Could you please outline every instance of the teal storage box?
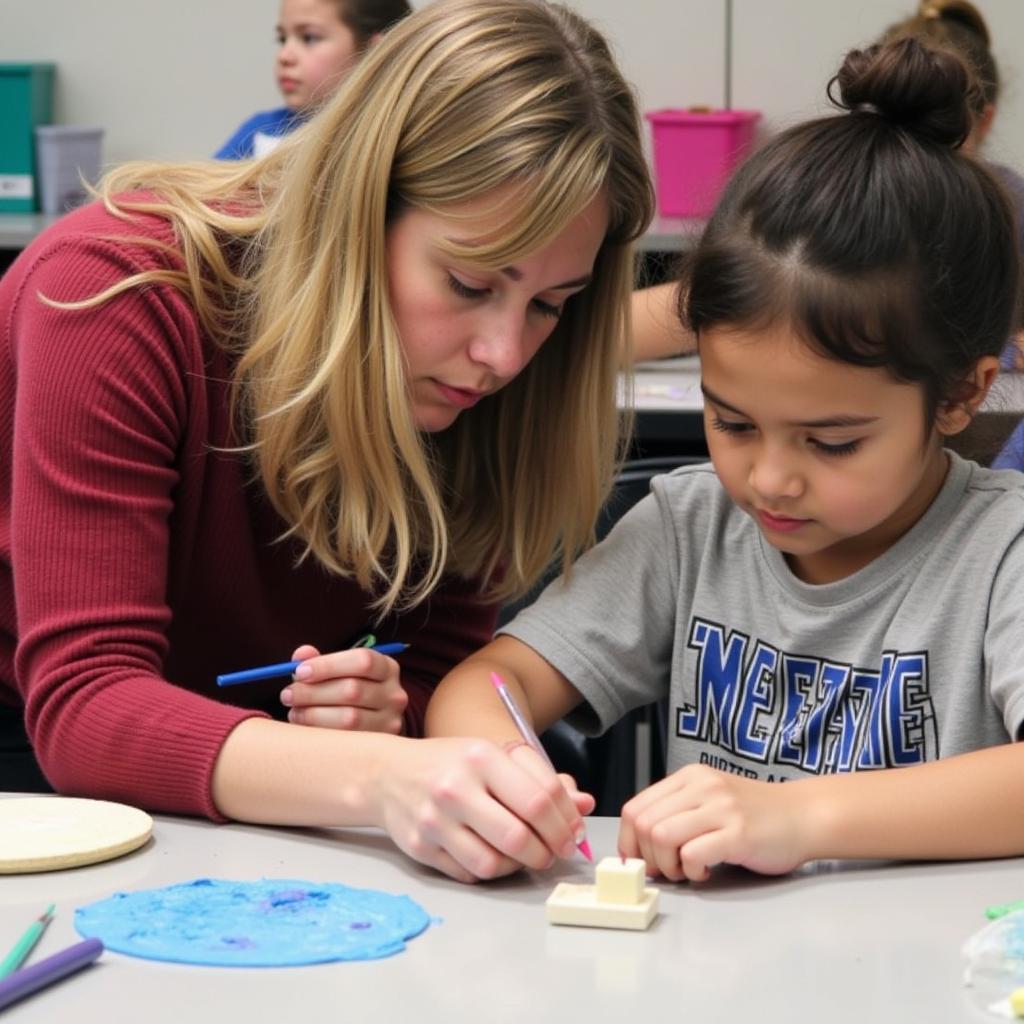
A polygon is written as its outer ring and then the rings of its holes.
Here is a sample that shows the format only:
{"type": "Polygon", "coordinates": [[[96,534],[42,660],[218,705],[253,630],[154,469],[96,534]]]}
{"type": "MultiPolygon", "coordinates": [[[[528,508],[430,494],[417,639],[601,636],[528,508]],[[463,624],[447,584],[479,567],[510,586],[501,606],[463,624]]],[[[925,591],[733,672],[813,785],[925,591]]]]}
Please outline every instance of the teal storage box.
{"type": "Polygon", "coordinates": [[[31,212],[38,209],[39,201],[36,179],[35,126],[52,123],[52,102],[55,65],[47,63],[0,63],[0,212],[31,212]]]}

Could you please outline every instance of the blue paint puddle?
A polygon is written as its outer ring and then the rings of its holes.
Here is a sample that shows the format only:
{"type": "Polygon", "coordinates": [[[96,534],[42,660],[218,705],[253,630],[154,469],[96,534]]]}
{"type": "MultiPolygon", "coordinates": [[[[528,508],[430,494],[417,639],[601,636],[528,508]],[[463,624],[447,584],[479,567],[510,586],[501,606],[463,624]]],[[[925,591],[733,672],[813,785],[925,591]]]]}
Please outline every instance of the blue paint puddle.
{"type": "Polygon", "coordinates": [[[407,896],[339,885],[287,880],[236,881],[213,879],[200,879],[163,888],[120,893],[77,910],[75,924],[81,936],[101,938],[106,947],[117,952],[150,959],[217,966],[292,966],[346,960],[363,960],[390,956],[402,951],[407,941],[425,931],[432,921],[426,911],[407,896]]]}

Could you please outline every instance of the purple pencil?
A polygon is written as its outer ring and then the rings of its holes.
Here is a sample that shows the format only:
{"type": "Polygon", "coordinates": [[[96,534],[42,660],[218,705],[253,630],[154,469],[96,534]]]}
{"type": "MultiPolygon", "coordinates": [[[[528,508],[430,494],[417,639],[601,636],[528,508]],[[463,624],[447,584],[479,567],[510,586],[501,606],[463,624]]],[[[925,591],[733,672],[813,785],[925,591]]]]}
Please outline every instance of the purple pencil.
{"type": "Polygon", "coordinates": [[[48,986],[94,961],[100,956],[104,949],[103,943],[98,938],[89,938],[32,965],[16,971],[0,982],[0,1009],[44,987],[48,986]]]}

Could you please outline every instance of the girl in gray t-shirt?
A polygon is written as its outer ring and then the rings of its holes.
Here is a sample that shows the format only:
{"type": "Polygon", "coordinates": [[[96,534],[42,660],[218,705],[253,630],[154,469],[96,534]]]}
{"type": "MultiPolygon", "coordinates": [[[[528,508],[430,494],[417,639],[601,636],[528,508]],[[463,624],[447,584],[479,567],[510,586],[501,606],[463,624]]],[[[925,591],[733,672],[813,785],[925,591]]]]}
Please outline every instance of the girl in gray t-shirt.
{"type": "MultiPolygon", "coordinates": [[[[429,733],[476,734],[514,745],[517,734],[491,691],[490,673],[500,674],[539,729],[571,712],[581,728],[599,732],[633,707],[667,697],[670,773],[623,807],[620,851],[670,879],[700,880],[723,861],[774,874],[819,857],[971,858],[1024,854],[1024,818],[1005,811],[1024,804],[1024,750],[1016,745],[1024,714],[1024,476],[982,469],[947,452],[943,440],[967,427],[993,382],[1017,308],[1018,258],[1013,209],[988,169],[959,150],[972,125],[968,73],[957,57],[908,38],[848,54],[829,91],[843,113],[794,127],[765,144],[733,177],[686,270],[679,313],[698,339],[711,467],[689,467],[655,481],[653,493],[488,646],[445,678],[428,711],[429,733]]],[[[531,749],[513,747],[513,755],[544,771],[531,749]]]]}

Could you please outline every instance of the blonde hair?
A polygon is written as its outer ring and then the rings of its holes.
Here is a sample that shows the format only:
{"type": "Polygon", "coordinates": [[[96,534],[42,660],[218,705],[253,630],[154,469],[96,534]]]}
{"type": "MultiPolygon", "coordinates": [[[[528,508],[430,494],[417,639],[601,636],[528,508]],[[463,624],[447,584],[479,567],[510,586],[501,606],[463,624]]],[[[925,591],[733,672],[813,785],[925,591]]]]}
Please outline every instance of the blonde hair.
{"type": "Polygon", "coordinates": [[[642,150],[635,102],[600,35],[571,10],[539,0],[445,0],[422,9],[397,24],[368,54],[319,114],[260,162],[216,165],[132,165],[110,174],[101,191],[110,210],[156,212],[174,223],[183,253],[183,270],[138,274],[90,302],[149,281],[169,282],[188,294],[208,332],[238,354],[235,396],[244,438],[270,500],[309,555],[370,591],[380,614],[426,599],[445,572],[481,577],[492,599],[523,594],[558,554],[565,567],[593,538],[593,523],[611,482],[623,435],[616,400],[616,374],[629,353],[628,297],[633,281],[633,245],[653,214],[652,190],[642,150]],[[510,185],[519,200],[501,232],[452,251],[485,267],[505,267],[551,242],[598,194],[606,195],[611,219],[587,288],[568,301],[551,337],[515,380],[436,436],[422,435],[412,422],[401,345],[388,301],[386,225],[408,208],[436,211],[510,185]],[[142,188],[155,198],[123,197],[142,188]]]}

